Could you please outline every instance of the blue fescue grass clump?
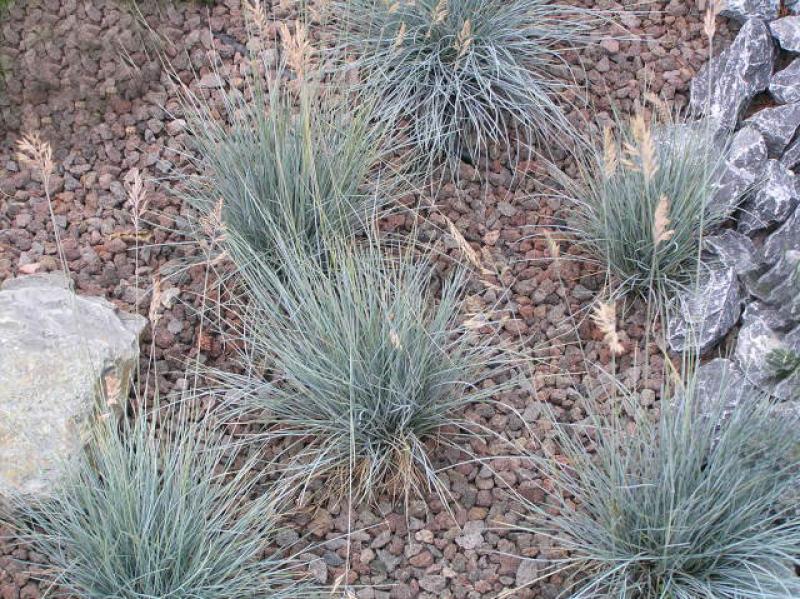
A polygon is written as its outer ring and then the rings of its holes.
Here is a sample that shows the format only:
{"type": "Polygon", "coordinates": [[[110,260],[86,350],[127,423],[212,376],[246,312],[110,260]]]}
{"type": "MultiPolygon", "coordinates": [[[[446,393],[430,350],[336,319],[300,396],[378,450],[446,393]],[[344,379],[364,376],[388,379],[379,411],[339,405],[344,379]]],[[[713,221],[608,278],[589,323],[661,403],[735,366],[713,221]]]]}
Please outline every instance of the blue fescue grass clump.
{"type": "Polygon", "coordinates": [[[521,147],[508,149],[526,155],[526,144],[535,140],[546,141],[542,149],[572,137],[574,130],[564,113],[569,108],[564,94],[575,82],[564,52],[586,46],[597,36],[597,27],[609,20],[609,14],[599,10],[575,7],[544,0],[340,0],[332,4],[331,13],[350,67],[358,67],[364,88],[379,99],[374,108],[379,121],[399,123],[411,142],[419,148],[419,158],[430,166],[444,159],[454,168],[462,157],[475,163],[494,143],[505,147],[515,138],[521,147]]]}
{"type": "Polygon", "coordinates": [[[575,208],[575,232],[588,251],[604,265],[621,293],[633,293],[653,302],[662,308],[679,295],[691,290],[699,272],[702,238],[726,219],[724,208],[715,198],[717,181],[728,152],[728,142],[716,139],[715,131],[702,123],[692,123],[665,114],[649,117],[638,111],[630,120],[618,117],[578,153],[578,177],[561,177],[566,196],[575,208]]]}
{"type": "Polygon", "coordinates": [[[18,512],[26,525],[22,535],[36,552],[45,556],[52,581],[69,594],[86,599],[189,599],[295,598],[312,596],[306,584],[296,577],[290,560],[269,552],[282,506],[282,493],[275,488],[256,494],[259,478],[246,470],[234,470],[232,454],[223,439],[207,425],[178,420],[171,426],[165,421],[158,426],[143,413],[117,426],[113,419],[99,423],[86,449],[70,469],[64,482],[47,498],[32,504],[21,500],[18,512]]]}
{"type": "MultiPolygon", "coordinates": [[[[221,237],[234,236],[251,250],[268,259],[275,256],[275,235],[296,238],[310,255],[324,253],[325,238],[338,235],[348,236],[363,229],[385,204],[391,193],[391,183],[381,178],[382,129],[369,122],[370,107],[366,104],[356,108],[310,81],[303,81],[294,92],[281,79],[286,71],[281,71],[271,83],[265,84],[254,75],[247,76],[249,98],[236,90],[223,94],[223,118],[218,117],[212,105],[188,91],[184,95],[189,134],[188,146],[197,175],[186,178],[185,197],[202,214],[201,221],[205,227],[221,231],[221,237]]],[[[223,243],[236,263],[241,263],[235,246],[223,243]]],[[[273,260],[272,267],[280,266],[273,260]]]]}
{"type": "Polygon", "coordinates": [[[606,597],[621,599],[732,599],[751,598],[788,599],[800,596],[800,579],[794,571],[800,552],[800,512],[796,509],[800,483],[800,420],[796,412],[771,402],[767,397],[743,393],[731,385],[714,394],[691,380],[685,388],[662,400],[660,416],[655,417],[633,398],[627,410],[631,415],[590,416],[589,426],[558,424],[555,430],[555,448],[549,455],[533,458],[553,485],[548,505],[526,504],[528,530],[549,537],[566,555],[553,566],[572,573],[561,596],[577,598],[606,597]]]}
{"type": "Polygon", "coordinates": [[[225,377],[229,397],[238,396],[237,404],[267,427],[258,440],[279,446],[290,444],[283,468],[299,490],[369,501],[384,492],[405,497],[422,495],[430,491],[446,496],[431,454],[431,442],[453,443],[453,435],[465,430],[458,411],[468,404],[491,396],[508,381],[509,360],[498,351],[491,335],[478,337],[464,322],[466,272],[458,270],[450,277],[439,278],[428,255],[419,255],[407,247],[384,247],[371,237],[364,241],[331,240],[324,265],[301,250],[294,240],[286,240],[280,273],[254,257],[243,272],[247,291],[241,359],[247,373],[242,377],[225,377]]]}

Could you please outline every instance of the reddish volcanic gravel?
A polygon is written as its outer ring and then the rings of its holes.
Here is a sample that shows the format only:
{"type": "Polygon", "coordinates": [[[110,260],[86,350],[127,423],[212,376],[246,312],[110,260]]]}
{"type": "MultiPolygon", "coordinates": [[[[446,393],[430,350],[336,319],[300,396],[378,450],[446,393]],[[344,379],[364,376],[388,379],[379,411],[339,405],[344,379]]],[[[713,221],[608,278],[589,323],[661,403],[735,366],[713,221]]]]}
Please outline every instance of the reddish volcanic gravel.
{"type": "MultiPolygon", "coordinates": [[[[220,338],[201,330],[197,311],[203,291],[214,295],[214,277],[208,282],[198,246],[184,243],[191,212],[172,194],[174,175],[189,168],[181,154],[183,130],[178,103],[159,55],[165,55],[184,83],[196,77],[208,88],[217,85],[208,68],[210,59],[220,60],[223,79],[235,79],[246,48],[245,23],[239,0],[218,1],[210,5],[174,0],[146,0],[137,9],[124,0],[16,0],[0,19],[0,60],[6,80],[0,91],[0,281],[18,274],[58,270],[53,226],[38,176],[15,160],[14,142],[25,132],[38,132],[53,148],[58,173],[51,183],[55,220],[76,289],[84,294],[104,296],[126,310],[149,314],[153,278],[158,276],[162,293],[174,287],[177,301],[161,303],[142,340],[142,361],[157,371],[162,391],[174,389],[187,359],[200,355],[203,360],[224,366],[226,349],[220,338]],[[125,194],[124,177],[134,167],[146,176],[150,210],[138,244],[125,194]]],[[[518,520],[518,504],[507,491],[508,484],[531,501],[548,500],[535,482],[540,475],[521,459],[506,459],[510,444],[536,452],[537,446],[525,425],[546,439],[548,424],[542,415],[543,402],[551,403],[559,417],[577,422],[585,417],[579,393],[599,394],[596,377],[566,375],[584,369],[584,360],[612,367],[601,333],[586,319],[586,309],[605,281],[596,264],[573,256],[579,252],[567,241],[559,242],[561,259],[553,260],[541,231],[557,231],[565,216],[558,201],[548,197],[536,164],[521,164],[516,176],[497,159],[490,164],[488,193],[470,179],[467,167],[458,186],[446,186],[423,232],[458,257],[458,244],[441,231],[446,215],[498,275],[474,280],[470,307],[504,319],[504,336],[540,349],[531,387],[498,397],[516,408],[523,419],[492,405],[475,406],[465,416],[499,433],[505,440],[475,437],[469,450],[480,456],[499,456],[487,466],[464,464],[443,473],[456,500],[454,521],[437,500],[411,502],[408,513],[386,500],[353,513],[352,534],[347,540],[349,513],[339,505],[328,505],[294,515],[277,541],[286,549],[319,555],[309,568],[318,581],[330,584],[351,565],[347,578],[359,599],[489,598],[538,576],[536,566],[511,555],[546,558],[555,556],[550,540],[502,529],[518,520]],[[584,344],[578,348],[574,324],[584,344]]],[[[641,37],[642,42],[607,40],[570,58],[597,112],[608,111],[613,101],[626,111],[646,88],[684,106],[691,76],[709,58],[701,17],[692,1],[637,1],[569,0],[573,3],[620,9],[626,37],[641,37]]],[[[619,323],[626,352],[613,367],[648,403],[654,403],[660,381],[642,369],[645,323],[641,309],[623,310],[619,323]]],[[[0,599],[35,599],[41,592],[20,562],[40,560],[10,538],[0,541],[0,599]]],[[[518,598],[555,597],[560,580],[551,579],[515,594],[518,598]]],[[[274,18],[294,18],[289,2],[274,5],[274,18]]],[[[384,222],[387,228],[405,229],[411,217],[401,216],[384,222]]],[[[732,34],[721,21],[716,44],[722,49],[732,34]]],[[[442,450],[436,457],[442,466],[464,457],[442,450]]],[[[660,358],[651,349],[653,371],[658,372],[660,358]]]]}

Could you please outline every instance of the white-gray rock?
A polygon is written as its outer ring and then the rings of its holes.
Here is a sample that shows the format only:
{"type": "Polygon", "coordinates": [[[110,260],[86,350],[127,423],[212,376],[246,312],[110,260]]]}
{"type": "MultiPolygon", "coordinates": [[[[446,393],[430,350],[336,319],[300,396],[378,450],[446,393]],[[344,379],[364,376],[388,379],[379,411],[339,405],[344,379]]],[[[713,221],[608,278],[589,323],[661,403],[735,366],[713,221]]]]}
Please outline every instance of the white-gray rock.
{"type": "Polygon", "coordinates": [[[667,330],[670,347],[676,352],[691,350],[697,351],[702,354],[718,343],[728,332],[738,320],[741,312],[741,287],[734,269],[726,267],[720,261],[711,260],[704,263],[697,286],[684,296],[676,299],[675,305],[671,308],[667,330]]]}
{"type": "Polygon", "coordinates": [[[761,186],[742,204],[741,213],[737,227],[740,232],[747,234],[781,223],[786,220],[798,204],[799,198],[797,177],[778,160],[769,160],[767,166],[764,180],[761,186]]]}
{"type": "Polygon", "coordinates": [[[763,248],[763,254],[765,261],[769,264],[774,264],[779,261],[786,252],[793,250],[800,250],[800,204],[794,212],[784,224],[766,238],[763,248]]]}
{"type": "Polygon", "coordinates": [[[724,403],[726,411],[752,396],[755,389],[746,379],[743,373],[736,363],[731,360],[723,358],[716,358],[701,366],[698,370],[694,389],[695,397],[701,407],[706,406],[710,408],[720,402],[724,403]]]}
{"type": "Polygon", "coordinates": [[[800,353],[800,326],[794,327],[792,322],[784,317],[776,310],[759,302],[753,302],[745,309],[742,326],[738,334],[735,357],[744,375],[749,382],[763,391],[783,400],[792,399],[798,387],[800,374],[783,379],[776,376],[774,369],[768,362],[768,358],[774,350],[786,350],[800,353]]]}
{"type": "Polygon", "coordinates": [[[716,190],[710,202],[710,210],[729,218],[737,209],[745,194],[755,187],[762,181],[766,167],[768,157],[766,144],[760,132],[751,127],[744,127],[734,135],[729,148],[727,162],[715,186],[716,190]]]}
{"type": "Polygon", "coordinates": [[[145,324],[144,317],[119,312],[112,304],[100,298],[81,297],[73,293],[61,275],[35,275],[6,281],[0,289],[0,440],[0,494],[47,495],[64,474],[64,465],[81,450],[96,410],[119,412],[126,401],[130,382],[138,357],[138,337],[145,324]]]}
{"type": "Polygon", "coordinates": [[[725,7],[720,11],[720,15],[740,21],[745,21],[751,18],[758,18],[766,20],[772,20],[778,17],[780,6],[780,0],[726,0],[721,5],[725,7]]]}
{"type": "Polygon", "coordinates": [[[724,266],[732,269],[737,275],[742,276],[758,271],[763,267],[758,251],[750,238],[743,234],[731,229],[726,229],[718,234],[704,239],[704,248],[717,256],[724,266]]]}
{"type": "Polygon", "coordinates": [[[697,114],[705,114],[719,121],[720,125],[731,131],[735,128],[743,112],[755,95],[767,89],[770,82],[775,56],[775,47],[769,30],[764,21],[757,19],[749,19],[744,24],[731,46],[704,66],[691,82],[691,109],[697,114]]]}
{"type": "Polygon", "coordinates": [[[792,61],[789,66],[775,73],[772,78],[769,87],[769,92],[776,101],[782,104],[786,104],[800,101],[800,58],[792,61]]]}
{"type": "Polygon", "coordinates": [[[773,21],[769,24],[769,28],[772,34],[782,48],[787,51],[796,53],[800,51],[800,16],[791,15],[773,21]]]}
{"type": "Polygon", "coordinates": [[[800,138],[793,141],[785,150],[780,160],[783,165],[794,171],[800,163],[800,138]]]}
{"type": "Polygon", "coordinates": [[[800,323],[800,251],[790,250],[785,253],[771,269],[764,273],[754,281],[748,281],[747,286],[749,293],[763,302],[772,306],[783,316],[800,323]]]}
{"type": "Polygon", "coordinates": [[[774,157],[779,157],[793,138],[800,124],[800,104],[794,103],[780,106],[765,108],[759,111],[751,117],[744,121],[744,125],[749,125],[761,132],[766,143],[769,154],[774,157]]]}

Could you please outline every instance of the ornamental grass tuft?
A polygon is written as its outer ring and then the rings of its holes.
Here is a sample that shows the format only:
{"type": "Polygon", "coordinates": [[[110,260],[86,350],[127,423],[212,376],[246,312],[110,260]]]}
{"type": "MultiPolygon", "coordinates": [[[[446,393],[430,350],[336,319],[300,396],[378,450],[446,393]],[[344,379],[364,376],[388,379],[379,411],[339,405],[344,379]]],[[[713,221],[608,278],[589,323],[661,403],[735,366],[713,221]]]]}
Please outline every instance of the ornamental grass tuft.
{"type": "Polygon", "coordinates": [[[722,202],[714,196],[718,190],[716,184],[728,152],[728,142],[715,140],[715,132],[701,122],[691,123],[672,118],[662,109],[662,116],[646,117],[640,111],[627,122],[617,119],[613,127],[607,126],[578,157],[578,177],[561,177],[567,197],[576,209],[574,221],[575,232],[584,245],[606,268],[617,292],[637,294],[663,308],[674,298],[692,288],[699,270],[702,239],[727,217],[722,202]]]}
{"type": "Polygon", "coordinates": [[[510,380],[510,358],[498,349],[491,334],[478,337],[464,321],[466,272],[458,270],[451,276],[440,278],[427,255],[416,255],[411,248],[387,248],[368,238],[364,241],[340,240],[330,244],[324,269],[288,239],[281,252],[284,268],[278,273],[255,256],[244,273],[248,297],[245,314],[241,356],[245,372],[243,376],[222,375],[228,399],[266,426],[257,440],[285,448],[284,473],[304,497],[327,495],[370,501],[384,492],[405,498],[433,491],[443,497],[447,494],[430,453],[436,441],[448,447],[465,428],[458,411],[466,405],[492,396],[510,380]]]}
{"type": "Polygon", "coordinates": [[[551,452],[533,458],[551,484],[547,504],[526,503],[526,532],[538,533],[550,539],[563,556],[550,566],[569,575],[560,596],[576,598],[657,599],[734,599],[751,598],[788,599],[800,596],[800,579],[794,569],[800,555],[800,511],[796,510],[800,483],[800,419],[796,411],[772,403],[768,398],[744,392],[730,379],[717,394],[692,380],[683,391],[662,400],[660,416],[655,417],[633,397],[626,411],[631,415],[590,416],[587,426],[557,424],[551,452]]]}
{"type": "Polygon", "coordinates": [[[564,113],[570,109],[568,98],[576,82],[564,54],[597,41],[598,28],[612,19],[608,12],[544,0],[336,0],[330,10],[348,68],[358,68],[363,89],[379,98],[374,110],[379,121],[401,124],[401,130],[419,151],[418,156],[427,171],[444,160],[456,174],[460,159],[475,163],[495,144],[508,150],[509,160],[526,159],[532,141],[547,140],[542,149],[556,144],[567,146],[575,131],[564,113]]]}
{"type": "Polygon", "coordinates": [[[275,235],[296,238],[310,254],[324,253],[325,239],[330,236],[353,234],[363,229],[391,197],[392,184],[382,165],[382,128],[369,122],[370,107],[367,103],[351,111],[345,99],[309,80],[295,80],[293,90],[282,80],[287,71],[281,70],[268,86],[252,75],[248,77],[247,96],[235,90],[222,94],[222,118],[216,118],[217,108],[190,92],[184,93],[189,136],[188,146],[197,175],[186,178],[185,198],[201,213],[201,223],[206,232],[215,235],[237,264],[243,259],[226,239],[234,236],[251,250],[265,257],[275,257],[275,235]]]}
{"type": "Polygon", "coordinates": [[[246,470],[233,469],[233,451],[209,426],[179,419],[173,427],[162,421],[157,428],[143,412],[118,426],[112,419],[99,424],[82,456],[73,464],[63,484],[48,498],[33,504],[20,500],[18,508],[24,527],[22,537],[30,542],[35,551],[47,557],[46,570],[56,585],[73,596],[89,599],[238,599],[249,598],[296,599],[314,596],[290,560],[267,550],[277,531],[283,495],[276,487],[257,495],[259,478],[246,470]]]}

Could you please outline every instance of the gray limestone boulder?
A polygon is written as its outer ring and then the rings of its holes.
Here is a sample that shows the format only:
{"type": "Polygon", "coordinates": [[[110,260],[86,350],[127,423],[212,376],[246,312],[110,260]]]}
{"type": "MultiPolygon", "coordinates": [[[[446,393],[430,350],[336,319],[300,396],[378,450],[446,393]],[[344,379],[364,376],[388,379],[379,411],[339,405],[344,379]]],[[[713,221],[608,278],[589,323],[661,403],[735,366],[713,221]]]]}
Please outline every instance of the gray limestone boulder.
{"type": "Polygon", "coordinates": [[[766,168],[768,157],[766,142],[760,132],[752,127],[744,127],[733,136],[728,152],[727,160],[715,185],[715,190],[710,201],[710,210],[727,218],[735,212],[746,193],[753,189],[762,181],[766,168]]]}
{"type": "Polygon", "coordinates": [[[787,51],[796,53],[800,52],[800,16],[791,15],[773,21],[769,24],[769,28],[772,34],[779,44],[781,48],[787,51]]]}
{"type": "Polygon", "coordinates": [[[670,310],[667,329],[669,345],[673,351],[678,352],[689,350],[703,353],[715,346],[738,321],[741,311],[741,286],[735,271],[716,260],[710,260],[703,264],[699,280],[695,289],[678,298],[670,310]]]}
{"type": "Polygon", "coordinates": [[[741,206],[741,213],[737,227],[739,231],[748,235],[760,230],[785,221],[792,213],[800,201],[800,190],[796,176],[778,160],[768,160],[763,183],[741,206]]]}
{"type": "Polygon", "coordinates": [[[771,362],[771,358],[777,351],[800,352],[800,327],[780,314],[778,310],[759,302],[753,302],[745,309],[742,326],[738,335],[735,356],[737,362],[747,380],[762,391],[782,400],[794,399],[800,384],[800,371],[790,376],[780,376],[771,362]]]}
{"type": "Polygon", "coordinates": [[[701,366],[698,370],[694,388],[695,398],[701,407],[705,406],[710,408],[720,402],[724,403],[726,411],[758,393],[755,387],[748,382],[743,372],[734,361],[723,358],[715,358],[701,366]]]}
{"type": "Polygon", "coordinates": [[[748,236],[731,229],[726,229],[715,235],[704,238],[704,248],[707,252],[715,254],[724,266],[731,269],[740,277],[759,271],[763,266],[761,258],[753,242],[748,236]]]}
{"type": "Polygon", "coordinates": [[[769,154],[774,157],[780,157],[787,146],[791,142],[800,126],[800,104],[794,103],[780,106],[765,108],[757,112],[751,117],[744,121],[745,126],[751,126],[759,131],[763,135],[769,154]]]}
{"type": "Polygon", "coordinates": [[[752,282],[747,281],[747,288],[749,293],[763,302],[772,306],[783,316],[791,320],[800,322],[800,251],[790,250],[785,253],[775,265],[752,282]]]}
{"type": "Polygon", "coordinates": [[[796,251],[800,250],[800,205],[798,205],[790,217],[782,225],[766,238],[762,251],[766,263],[771,264],[775,264],[783,257],[786,252],[794,250],[796,251]]]}
{"type": "Polygon", "coordinates": [[[719,121],[720,125],[732,131],[736,126],[742,114],[755,95],[766,90],[769,86],[775,59],[775,45],[769,30],[764,21],[757,19],[749,19],[744,24],[731,46],[704,66],[691,82],[691,109],[697,114],[704,114],[719,121]]]}
{"type": "Polygon", "coordinates": [[[780,159],[781,163],[788,168],[795,171],[800,164],[800,138],[797,138],[787,147],[780,159]]]}
{"type": "Polygon", "coordinates": [[[772,20],[778,18],[780,7],[780,0],[727,0],[721,5],[724,7],[719,14],[723,16],[743,22],[751,18],[758,18],[766,20],[772,20]]]}
{"type": "Polygon", "coordinates": [[[792,61],[789,66],[774,74],[769,85],[769,92],[776,101],[782,104],[794,103],[800,101],[800,58],[792,61]]]}
{"type": "Polygon", "coordinates": [[[87,438],[92,419],[99,413],[120,413],[125,403],[138,357],[138,338],[146,322],[141,316],[122,313],[104,299],[75,295],[62,275],[34,275],[5,281],[0,290],[0,451],[0,495],[20,495],[34,497],[47,495],[59,481],[69,460],[79,452],[87,438]]]}

